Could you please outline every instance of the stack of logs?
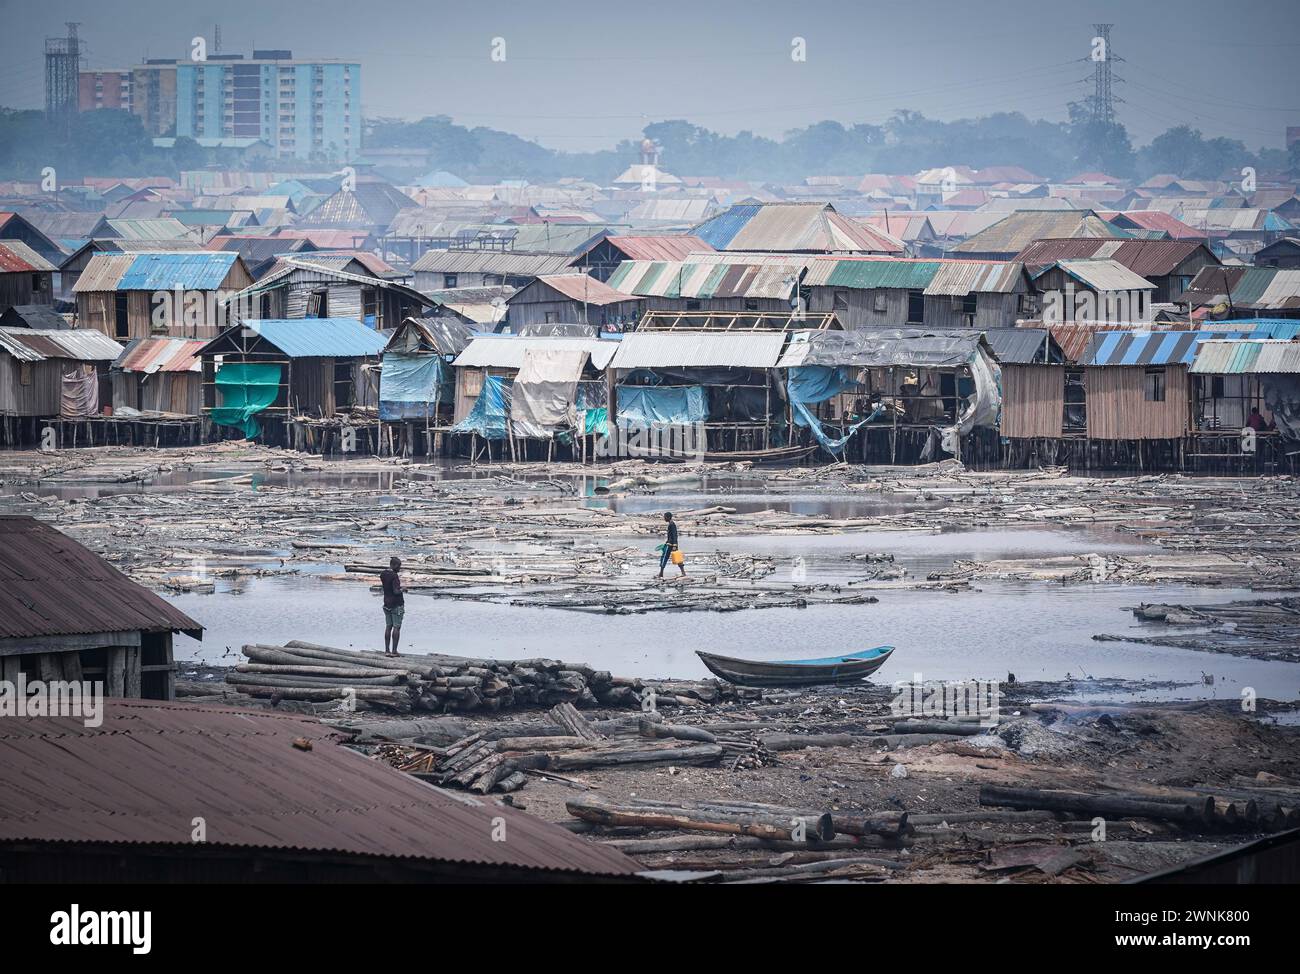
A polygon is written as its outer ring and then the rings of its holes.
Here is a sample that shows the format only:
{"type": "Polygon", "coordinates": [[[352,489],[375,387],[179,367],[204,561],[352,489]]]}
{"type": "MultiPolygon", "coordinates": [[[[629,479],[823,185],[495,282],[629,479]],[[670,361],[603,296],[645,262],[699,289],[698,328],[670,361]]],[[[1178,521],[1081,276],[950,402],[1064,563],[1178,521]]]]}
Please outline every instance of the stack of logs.
{"type": "Polygon", "coordinates": [[[735,689],[712,681],[648,681],[618,677],[584,664],[545,659],[509,660],[476,659],[441,655],[391,655],[334,648],[295,640],[281,646],[247,645],[241,650],[248,659],[225,677],[228,684],[253,697],[316,702],[353,701],[357,707],[407,712],[414,710],[436,712],[498,711],[521,706],[569,703],[586,707],[640,707],[650,698],[654,708],[715,701],[736,693],[735,689]]]}
{"type": "Polygon", "coordinates": [[[653,766],[717,765],[724,751],[713,735],[695,728],[666,725],[658,713],[596,722],[587,721],[571,703],[562,703],[548,711],[554,725],[534,725],[527,734],[493,737],[490,731],[471,734],[444,748],[415,744],[393,745],[379,752],[396,767],[437,785],[462,787],[478,793],[514,791],[523,786],[529,774],[568,780],[559,773],[620,765],[653,766]]]}

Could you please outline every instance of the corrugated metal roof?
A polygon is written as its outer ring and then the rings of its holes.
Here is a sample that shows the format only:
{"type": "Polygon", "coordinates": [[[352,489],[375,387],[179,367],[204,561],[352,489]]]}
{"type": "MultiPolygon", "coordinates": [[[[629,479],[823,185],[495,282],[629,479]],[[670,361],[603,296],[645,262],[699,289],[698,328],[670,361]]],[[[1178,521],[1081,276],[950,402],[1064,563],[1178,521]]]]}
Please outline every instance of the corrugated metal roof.
{"type": "Polygon", "coordinates": [[[122,353],[122,346],[101,332],[93,329],[72,329],[42,330],[19,327],[15,328],[0,328],[0,346],[21,361],[40,361],[50,358],[64,358],[79,361],[114,361],[122,353]]]}
{"type": "Polygon", "coordinates": [[[178,220],[171,218],[145,219],[131,219],[116,218],[104,220],[104,224],[112,233],[105,233],[98,227],[92,232],[94,236],[115,237],[130,239],[171,239],[189,237],[188,228],[178,220]]]}
{"type": "Polygon", "coordinates": [[[1300,374],[1300,342],[1263,339],[1245,339],[1231,340],[1209,339],[1198,344],[1189,372],[1197,374],[1300,374]]]}
{"type": "Polygon", "coordinates": [[[724,249],[744,227],[762,208],[762,204],[737,204],[695,228],[692,233],[716,249],[724,249]]]}
{"type": "Polygon", "coordinates": [[[1069,259],[1059,261],[1040,272],[1035,279],[1058,267],[1067,274],[1098,293],[1126,291],[1151,291],[1155,289],[1155,285],[1113,259],[1069,259]]]}
{"type": "MultiPolygon", "coordinates": [[[[623,292],[589,275],[581,273],[569,273],[565,274],[539,276],[534,283],[540,283],[572,300],[598,306],[603,306],[639,300],[637,296],[623,292]]],[[[507,299],[507,303],[514,304],[519,299],[529,296],[529,292],[534,288],[532,283],[507,299]]],[[[537,293],[533,292],[532,296],[536,299],[537,293]]]]}
{"type": "Polygon", "coordinates": [[[924,293],[930,295],[962,296],[972,293],[1014,293],[1024,276],[1023,264],[1016,262],[943,261],[939,266],[924,293]]]}
{"type": "Polygon", "coordinates": [[[1182,298],[1198,305],[1228,304],[1232,307],[1257,308],[1269,310],[1286,310],[1300,308],[1300,270],[1263,267],[1228,267],[1203,267],[1189,285],[1182,298]]]}
{"type": "Polygon", "coordinates": [[[621,344],[619,340],[554,336],[543,337],[493,335],[474,337],[453,363],[456,367],[517,369],[522,367],[526,353],[531,350],[585,351],[589,353],[592,366],[599,370],[605,369],[621,344]]]}
{"type": "Polygon", "coordinates": [[[115,291],[122,277],[135,261],[137,255],[131,254],[100,253],[92,256],[85,269],[72,287],[73,293],[115,291]]]}
{"type": "Polygon", "coordinates": [[[167,291],[178,287],[190,290],[216,290],[223,284],[233,265],[241,258],[236,252],[220,251],[198,251],[138,254],[118,282],[117,290],[167,291]]]}
{"type": "Polygon", "coordinates": [[[341,734],[313,719],[251,708],[115,699],[105,703],[103,724],[92,728],[76,717],[15,718],[0,722],[0,767],[6,787],[0,788],[0,840],[190,845],[193,816],[202,815],[208,823],[207,845],[228,848],[296,850],[443,861],[601,876],[632,876],[640,867],[620,852],[586,840],[540,818],[498,803],[444,792],[340,744],[341,734]],[[494,841],[493,821],[503,819],[508,841],[494,841]],[[293,745],[301,738],[312,744],[307,751],[293,745]]]}
{"type": "Polygon", "coordinates": [[[1202,241],[1185,239],[1177,240],[1081,238],[1036,240],[1017,255],[1016,259],[1028,264],[1035,273],[1041,267],[1048,267],[1058,261],[1074,259],[1113,259],[1138,275],[1148,278],[1172,274],[1180,265],[1204,247],[1202,241]]]}
{"type": "Polygon", "coordinates": [[[846,251],[902,253],[901,241],[871,227],[859,224],[839,214],[827,202],[807,203],[738,204],[725,213],[700,225],[693,233],[719,250],[783,252],[829,252],[846,251]]]}
{"type": "Polygon", "coordinates": [[[412,272],[465,273],[522,276],[531,276],[561,272],[571,260],[566,254],[499,252],[484,250],[428,250],[411,267],[412,272]]]}
{"type": "Polygon", "coordinates": [[[678,297],[696,299],[727,298],[764,298],[786,300],[791,296],[804,266],[803,262],[748,262],[698,260],[694,258],[690,262],[668,261],[624,261],[609,278],[609,285],[618,291],[641,296],[678,297]]]}
{"type": "Polygon", "coordinates": [[[1248,333],[1232,333],[1197,331],[1145,332],[1112,331],[1095,333],[1082,363],[1089,366],[1139,366],[1150,365],[1189,364],[1193,361],[1198,343],[1212,339],[1248,337],[1248,333]]]}
{"type": "MultiPolygon", "coordinates": [[[[107,632],[158,631],[198,632],[204,627],[149,590],[132,581],[93,552],[45,523],[23,516],[0,516],[0,638],[26,638],[107,632]]],[[[13,795],[13,788],[0,788],[0,794],[13,795]]],[[[9,765],[0,759],[0,768],[9,765]]]]}
{"type": "Polygon", "coordinates": [[[1008,215],[996,223],[969,237],[953,248],[953,253],[1002,253],[1017,254],[1035,240],[1050,238],[1081,237],[1126,237],[1125,233],[1102,220],[1089,210],[1019,210],[1008,215]]]}
{"type": "Polygon", "coordinates": [[[612,236],[607,238],[609,243],[632,260],[684,260],[693,253],[706,252],[714,248],[697,236],[683,234],[675,235],[621,236],[612,236]]]}
{"type": "Polygon", "coordinates": [[[929,286],[940,266],[939,261],[883,260],[839,260],[828,270],[829,261],[818,261],[811,266],[804,282],[806,286],[822,285],[858,289],[899,289],[922,290],[929,286]]]}
{"type": "Polygon", "coordinates": [[[387,342],[382,335],[354,318],[305,318],[301,319],[258,319],[246,320],[234,327],[251,329],[290,358],[317,357],[366,357],[379,355],[387,342]]]}
{"type": "Polygon", "coordinates": [[[0,240],[0,273],[47,272],[54,272],[57,268],[22,241],[14,240],[0,240]]]}
{"type": "Polygon", "coordinates": [[[749,332],[745,333],[633,332],[623,336],[610,367],[618,369],[702,367],[770,368],[776,365],[786,338],[784,333],[749,332]]]}
{"type": "Polygon", "coordinates": [[[1050,334],[1047,329],[1019,328],[987,329],[984,334],[992,349],[995,357],[999,362],[1011,364],[1024,364],[1045,363],[1051,359],[1049,354],[1050,334]]]}
{"type": "Polygon", "coordinates": [[[113,368],[121,371],[147,373],[201,371],[200,351],[207,341],[203,339],[193,339],[158,337],[133,339],[113,364],[113,368]]]}

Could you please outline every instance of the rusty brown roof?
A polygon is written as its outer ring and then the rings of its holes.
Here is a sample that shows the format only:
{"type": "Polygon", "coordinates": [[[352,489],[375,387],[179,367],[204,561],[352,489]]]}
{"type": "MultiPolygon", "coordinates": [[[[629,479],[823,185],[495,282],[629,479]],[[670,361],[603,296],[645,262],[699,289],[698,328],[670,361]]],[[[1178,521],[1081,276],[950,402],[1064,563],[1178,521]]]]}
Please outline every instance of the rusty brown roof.
{"type": "Polygon", "coordinates": [[[149,590],[137,584],[88,549],[45,523],[23,516],[0,516],[0,639],[131,631],[182,631],[201,639],[202,626],[149,590]]]}
{"type": "Polygon", "coordinates": [[[606,876],[630,876],[640,869],[630,858],[521,811],[439,790],[340,744],[338,734],[316,720],[299,716],[199,704],[109,699],[99,728],[88,728],[80,718],[12,718],[0,722],[0,841],[20,840],[142,844],[190,842],[194,817],[204,818],[208,845],[402,857],[606,876]],[[493,819],[504,819],[504,841],[493,841],[493,819]],[[310,751],[293,746],[295,738],[311,741],[310,751]]]}

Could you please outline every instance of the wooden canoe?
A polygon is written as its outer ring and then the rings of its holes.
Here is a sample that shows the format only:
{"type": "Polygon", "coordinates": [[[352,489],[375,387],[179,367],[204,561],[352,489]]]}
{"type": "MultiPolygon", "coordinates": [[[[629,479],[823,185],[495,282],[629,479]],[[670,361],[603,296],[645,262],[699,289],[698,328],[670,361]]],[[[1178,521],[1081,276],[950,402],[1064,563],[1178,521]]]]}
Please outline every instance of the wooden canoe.
{"type": "Polygon", "coordinates": [[[762,661],[728,657],[697,651],[698,655],[709,670],[719,677],[734,684],[757,687],[806,686],[829,684],[846,684],[856,682],[873,673],[885,663],[895,648],[891,646],[882,646],[854,653],[813,659],[762,661]]]}

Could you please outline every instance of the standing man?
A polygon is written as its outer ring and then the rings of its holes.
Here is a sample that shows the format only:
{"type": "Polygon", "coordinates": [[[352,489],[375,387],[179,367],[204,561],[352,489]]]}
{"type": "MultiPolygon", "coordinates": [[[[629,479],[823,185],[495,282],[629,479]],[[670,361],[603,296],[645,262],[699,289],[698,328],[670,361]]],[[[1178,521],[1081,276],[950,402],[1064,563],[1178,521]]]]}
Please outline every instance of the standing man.
{"type": "Polygon", "coordinates": [[[678,551],[678,529],[671,512],[665,512],[663,516],[667,526],[667,532],[666,543],[663,548],[658,577],[663,578],[664,570],[670,559],[679,567],[682,577],[686,575],[684,564],[684,559],[678,551]]]}
{"type": "Polygon", "coordinates": [[[384,643],[386,655],[398,655],[398,645],[404,613],[404,597],[398,572],[401,566],[401,560],[395,556],[390,559],[390,569],[380,572],[380,579],[383,591],[383,602],[385,621],[384,643]]]}

